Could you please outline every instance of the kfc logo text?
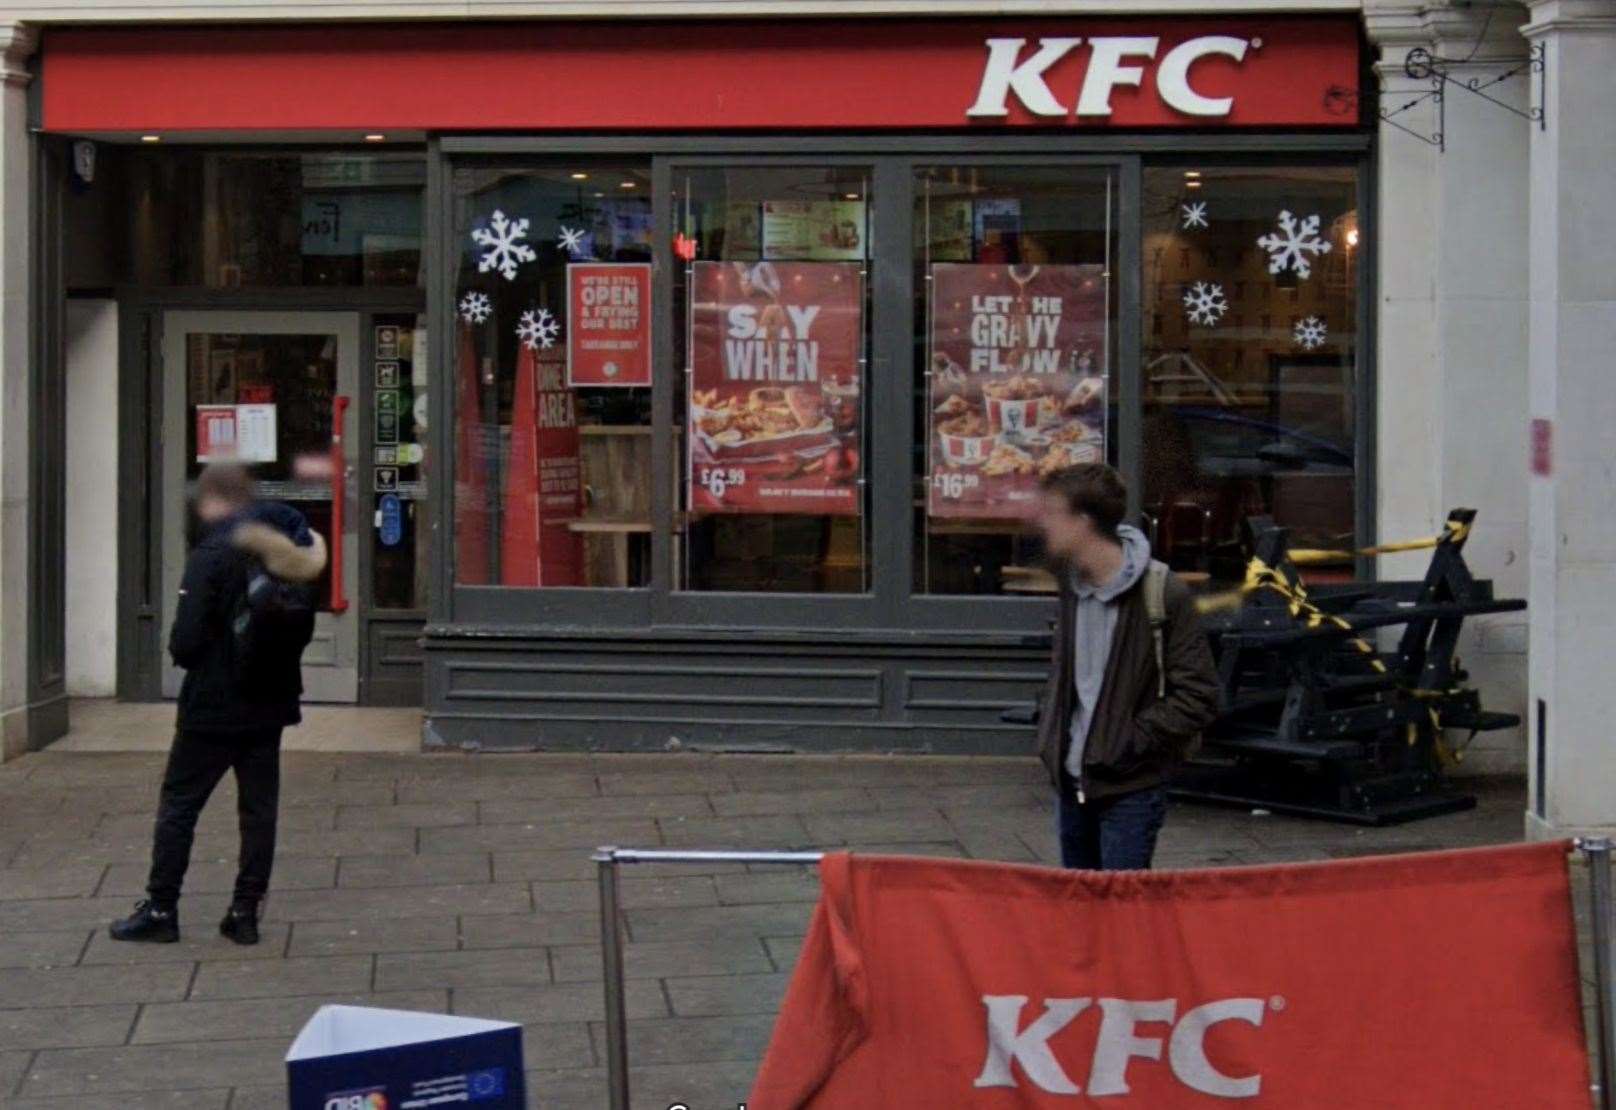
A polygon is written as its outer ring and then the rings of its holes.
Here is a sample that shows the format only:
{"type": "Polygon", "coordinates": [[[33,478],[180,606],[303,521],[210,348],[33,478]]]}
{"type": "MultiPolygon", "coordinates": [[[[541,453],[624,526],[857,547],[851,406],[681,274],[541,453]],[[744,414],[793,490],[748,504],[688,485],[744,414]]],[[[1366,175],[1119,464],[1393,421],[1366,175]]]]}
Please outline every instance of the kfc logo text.
{"type": "Polygon", "coordinates": [[[1206,1033],[1220,1023],[1234,1021],[1260,1027],[1267,1003],[1261,998],[1232,998],[1213,1001],[1189,1009],[1179,1016],[1177,999],[1138,1001],[1113,998],[1045,998],[1043,1013],[1023,1029],[1020,1021],[1028,996],[983,996],[987,1023],[987,1054],[975,1088],[1017,1087],[1019,1073],[1038,1088],[1053,1094],[1084,1094],[1047,1042],[1097,1002],[1100,1012],[1099,1026],[1087,1079],[1086,1092],[1091,1097],[1128,1094],[1127,1069],[1132,1058],[1161,1061],[1165,1047],[1168,1065],[1175,1080],[1200,1093],[1221,1098],[1251,1098],[1259,1095],[1261,1074],[1234,1076],[1221,1071],[1207,1056],[1206,1033]],[[1154,1036],[1141,1034],[1138,1025],[1155,1023],[1171,1027],[1154,1036]]]}
{"type": "MultiPolygon", "coordinates": [[[[1147,63],[1155,60],[1162,40],[1156,36],[1100,36],[1088,38],[1089,58],[1074,107],[1068,108],[1045,80],[1049,70],[1085,42],[1081,37],[1048,37],[1037,40],[1036,49],[1022,58],[1026,38],[987,38],[988,54],[975,103],[967,111],[968,118],[1002,118],[1009,115],[1008,99],[1012,93],[1028,112],[1039,117],[1110,117],[1112,89],[1121,86],[1143,87],[1147,63]]],[[[1184,115],[1198,117],[1228,117],[1233,106],[1233,97],[1207,97],[1193,89],[1190,79],[1193,65],[1204,58],[1220,55],[1241,63],[1250,49],[1260,48],[1262,40],[1220,35],[1191,38],[1168,50],[1155,67],[1154,80],[1158,95],[1167,106],[1184,115]]]]}

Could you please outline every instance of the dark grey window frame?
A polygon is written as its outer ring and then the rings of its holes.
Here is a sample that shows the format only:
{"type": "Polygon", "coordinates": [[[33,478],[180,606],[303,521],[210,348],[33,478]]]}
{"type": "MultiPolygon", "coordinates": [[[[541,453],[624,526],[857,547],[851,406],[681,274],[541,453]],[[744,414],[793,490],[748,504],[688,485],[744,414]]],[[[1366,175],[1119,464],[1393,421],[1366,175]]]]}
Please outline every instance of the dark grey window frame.
{"type": "MultiPolygon", "coordinates": [[[[373,316],[426,312],[425,294],[419,287],[290,287],[250,289],[120,286],[115,292],[119,318],[119,472],[124,478],[119,489],[119,634],[116,693],[123,700],[158,699],[166,629],[162,628],[162,565],[161,426],[163,317],[167,312],[180,310],[353,313],[361,325],[361,370],[369,366],[373,316]]],[[[424,622],[428,611],[376,608],[368,595],[371,568],[369,542],[361,540],[357,581],[349,585],[349,598],[359,611],[360,704],[367,704],[369,624],[377,622],[424,622]]],[[[349,448],[349,463],[356,476],[351,485],[350,512],[367,522],[375,510],[375,493],[361,477],[369,473],[371,390],[362,374],[352,416],[360,435],[349,448]]]]}
{"type": "MultiPolygon", "coordinates": [[[[431,282],[425,286],[247,286],[239,287],[118,285],[112,292],[118,308],[119,346],[118,425],[119,494],[116,695],[120,700],[158,700],[165,647],[162,626],[162,515],[161,476],[162,320],[168,310],[201,310],[352,312],[361,317],[361,386],[353,402],[360,435],[349,453],[357,474],[370,456],[369,389],[364,386],[372,333],[366,324],[372,315],[427,312],[431,282]]],[[[374,704],[367,688],[372,677],[369,624],[423,624],[429,611],[376,608],[359,591],[370,582],[369,543],[360,543],[360,573],[349,594],[360,610],[359,650],[360,704],[374,704]]],[[[190,153],[246,152],[269,155],[377,154],[375,147],[244,142],[234,143],[173,144],[175,150],[190,153]]],[[[423,155],[429,182],[423,195],[423,254],[430,249],[432,174],[437,163],[420,144],[389,144],[384,153],[423,155]]],[[[375,496],[368,483],[356,481],[352,509],[367,521],[374,510],[375,496]]]]}
{"type": "MultiPolygon", "coordinates": [[[[29,208],[34,214],[28,234],[34,306],[28,325],[27,442],[28,487],[26,576],[29,598],[27,627],[18,637],[26,658],[26,732],[29,748],[37,749],[67,733],[66,648],[66,385],[64,335],[65,291],[63,281],[63,199],[71,155],[64,144],[35,133],[21,150],[28,174],[29,208]]],[[[30,97],[40,87],[37,77],[30,86],[30,97]]]]}
{"type": "MultiPolygon", "coordinates": [[[[1365,228],[1373,221],[1372,135],[1354,130],[1340,133],[1003,134],[700,136],[456,135],[434,138],[428,152],[428,312],[431,346],[432,448],[440,462],[432,487],[436,575],[429,633],[471,637],[620,630],[756,633],[759,638],[824,631],[849,639],[918,633],[1013,637],[1043,630],[1049,603],[1041,598],[919,595],[912,592],[913,514],[911,499],[913,272],[911,255],[914,170],[943,158],[979,164],[1113,166],[1117,169],[1118,301],[1118,460],[1126,476],[1139,473],[1140,183],[1144,161],[1186,155],[1279,164],[1301,157],[1325,157],[1356,165],[1365,228]],[[452,298],[454,275],[462,244],[455,242],[450,172],[456,163],[601,156],[650,158],[652,167],[654,215],[653,541],[650,585],[633,589],[512,588],[454,585],[453,476],[452,298]],[[871,348],[872,416],[887,432],[869,445],[872,589],[868,594],[764,594],[679,592],[671,581],[675,519],[672,355],[673,341],[670,183],[674,166],[870,165],[873,231],[871,348]]],[[[1362,542],[1372,542],[1374,527],[1373,231],[1364,236],[1358,328],[1358,529],[1362,542]]]]}

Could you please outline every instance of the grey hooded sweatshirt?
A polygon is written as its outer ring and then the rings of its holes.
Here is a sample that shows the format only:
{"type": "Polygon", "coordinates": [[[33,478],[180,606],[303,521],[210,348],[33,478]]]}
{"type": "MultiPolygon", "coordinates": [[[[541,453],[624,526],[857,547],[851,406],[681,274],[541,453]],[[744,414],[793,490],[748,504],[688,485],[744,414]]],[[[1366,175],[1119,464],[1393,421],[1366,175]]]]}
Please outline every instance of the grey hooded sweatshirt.
{"type": "Polygon", "coordinates": [[[1071,722],[1071,742],[1066,761],[1066,771],[1075,779],[1081,779],[1085,748],[1094,708],[1099,701],[1119,609],[1117,600],[1141,578],[1150,563],[1151,551],[1148,539],[1136,528],[1124,524],[1117,529],[1124,557],[1121,567],[1113,580],[1098,586],[1090,584],[1073,572],[1072,585],[1076,598],[1074,628],[1073,681],[1075,694],[1071,722]]]}

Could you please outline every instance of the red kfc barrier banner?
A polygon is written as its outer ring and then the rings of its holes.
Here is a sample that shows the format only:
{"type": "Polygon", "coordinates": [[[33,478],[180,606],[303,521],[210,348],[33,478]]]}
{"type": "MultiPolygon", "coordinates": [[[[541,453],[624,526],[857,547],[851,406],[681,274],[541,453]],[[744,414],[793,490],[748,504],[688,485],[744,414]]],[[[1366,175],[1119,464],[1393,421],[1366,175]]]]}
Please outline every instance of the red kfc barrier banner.
{"type": "Polygon", "coordinates": [[[1040,477],[1071,465],[1105,460],[1107,338],[1107,285],[1103,266],[939,263],[931,267],[930,464],[928,511],[931,516],[1000,519],[1025,517],[1035,505],[1040,477]]]}
{"type": "Polygon", "coordinates": [[[518,355],[501,537],[501,584],[508,586],[581,586],[582,538],[567,526],[582,514],[580,444],[573,393],[562,382],[562,368],[556,361],[539,362],[534,351],[523,345],[518,355]]]}
{"type": "Polygon", "coordinates": [[[697,262],[692,266],[691,361],[689,404],[689,506],[698,513],[796,513],[820,515],[856,515],[859,510],[863,282],[860,264],[764,262],[750,263],[697,262]]]}
{"type": "Polygon", "coordinates": [[[821,865],[822,893],[748,1105],[751,1110],[1115,1106],[1203,1108],[1231,1103],[1298,1110],[1387,1108],[1586,1107],[1591,1103],[1565,842],[1296,865],[1179,872],[1081,872],[972,862],[827,855],[821,865]]]}
{"type": "Polygon", "coordinates": [[[570,263],[567,268],[569,306],[567,352],[567,382],[569,386],[650,386],[652,382],[650,328],[651,310],[651,265],[644,263],[590,263],[570,263]]]}

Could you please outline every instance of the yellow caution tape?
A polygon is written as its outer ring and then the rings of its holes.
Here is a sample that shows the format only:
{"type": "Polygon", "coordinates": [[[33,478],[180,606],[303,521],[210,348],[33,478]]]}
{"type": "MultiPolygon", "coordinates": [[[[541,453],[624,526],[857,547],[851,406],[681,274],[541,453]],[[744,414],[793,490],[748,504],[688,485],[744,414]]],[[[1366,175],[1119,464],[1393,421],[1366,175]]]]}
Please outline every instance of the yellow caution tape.
{"type": "MultiPolygon", "coordinates": [[[[1223,595],[1212,595],[1198,600],[1197,605],[1201,613],[1228,606],[1231,597],[1236,605],[1247,595],[1261,589],[1271,589],[1285,599],[1291,618],[1303,621],[1306,628],[1318,628],[1329,624],[1351,631],[1352,625],[1345,619],[1320,609],[1308,599],[1305,589],[1299,582],[1293,585],[1279,572],[1255,556],[1248,562],[1245,582],[1238,589],[1223,595]]],[[[1373,647],[1362,638],[1352,638],[1346,642],[1369,658],[1370,665],[1377,673],[1386,673],[1386,668],[1373,647]]]]}
{"type": "Polygon", "coordinates": [[[1393,542],[1352,550],[1308,549],[1293,549],[1288,552],[1288,558],[1295,565],[1310,565],[1349,562],[1358,557],[1370,557],[1401,552],[1433,548],[1445,542],[1459,542],[1467,537],[1471,525],[1449,520],[1441,534],[1416,540],[1393,542]]]}

